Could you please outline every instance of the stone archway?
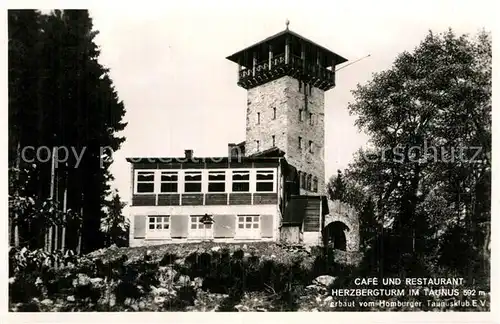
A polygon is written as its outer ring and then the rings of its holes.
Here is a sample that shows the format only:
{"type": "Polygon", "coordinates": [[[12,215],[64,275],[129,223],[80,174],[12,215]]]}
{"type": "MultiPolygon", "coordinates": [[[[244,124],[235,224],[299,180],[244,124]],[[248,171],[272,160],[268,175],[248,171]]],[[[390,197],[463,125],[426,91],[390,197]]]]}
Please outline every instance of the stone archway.
{"type": "Polygon", "coordinates": [[[359,223],[358,216],[354,209],[348,205],[337,200],[333,201],[328,199],[328,213],[324,218],[323,228],[322,232],[323,236],[323,242],[333,243],[336,248],[349,252],[354,252],[359,250],[359,223]],[[345,239],[345,245],[344,242],[344,237],[345,239]]]}
{"type": "Polygon", "coordinates": [[[335,249],[345,251],[347,250],[347,239],[346,232],[350,231],[349,227],[344,223],[340,221],[333,221],[326,226],[322,231],[322,235],[324,242],[324,244],[334,248],[335,249]]]}

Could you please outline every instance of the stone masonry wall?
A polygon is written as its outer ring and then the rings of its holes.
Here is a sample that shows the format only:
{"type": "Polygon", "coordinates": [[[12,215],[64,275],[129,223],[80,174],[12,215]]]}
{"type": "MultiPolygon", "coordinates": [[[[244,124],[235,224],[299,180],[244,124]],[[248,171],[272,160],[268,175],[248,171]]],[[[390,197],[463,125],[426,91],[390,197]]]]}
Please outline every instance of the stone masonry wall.
{"type": "MultiPolygon", "coordinates": [[[[325,190],[324,151],[324,91],[313,87],[310,92],[308,87],[303,82],[300,86],[298,80],[289,76],[286,76],[248,90],[247,102],[246,141],[246,154],[251,154],[271,148],[273,143],[272,136],[275,135],[275,145],[286,153],[287,161],[300,171],[318,177],[318,193],[312,194],[324,194],[325,190]],[[313,153],[309,153],[309,141],[313,142],[313,153]],[[303,109],[303,121],[299,119],[299,109],[303,109]],[[273,108],[276,108],[276,118],[273,120],[273,108]],[[260,123],[257,125],[257,113],[260,113],[260,123]],[[302,147],[299,149],[299,135],[302,139],[302,147]],[[313,124],[310,124],[310,113],[312,114],[313,124]],[[259,148],[256,147],[259,140],[259,148]]],[[[309,193],[301,190],[305,194],[309,193]]]]}
{"type": "Polygon", "coordinates": [[[354,209],[348,205],[337,200],[328,200],[328,204],[329,214],[325,216],[324,228],[331,223],[337,221],[344,223],[349,229],[345,232],[347,243],[347,252],[354,252],[359,251],[360,244],[359,223],[359,219],[358,215],[354,209]]]}

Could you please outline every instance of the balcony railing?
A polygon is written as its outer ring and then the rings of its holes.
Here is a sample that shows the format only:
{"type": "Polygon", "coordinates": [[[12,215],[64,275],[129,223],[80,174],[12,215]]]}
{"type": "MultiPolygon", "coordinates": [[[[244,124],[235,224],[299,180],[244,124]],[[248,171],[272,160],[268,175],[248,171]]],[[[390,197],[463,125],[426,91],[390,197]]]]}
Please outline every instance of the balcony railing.
{"type": "Polygon", "coordinates": [[[257,77],[262,82],[270,76],[284,75],[287,74],[297,76],[310,82],[316,82],[325,84],[323,88],[329,88],[333,86],[335,81],[335,72],[315,64],[306,61],[305,64],[301,57],[294,55],[290,55],[287,64],[285,54],[281,54],[273,57],[272,59],[259,62],[253,68],[245,68],[239,71],[239,81],[252,84],[258,84],[259,82],[252,81],[257,77]]]}

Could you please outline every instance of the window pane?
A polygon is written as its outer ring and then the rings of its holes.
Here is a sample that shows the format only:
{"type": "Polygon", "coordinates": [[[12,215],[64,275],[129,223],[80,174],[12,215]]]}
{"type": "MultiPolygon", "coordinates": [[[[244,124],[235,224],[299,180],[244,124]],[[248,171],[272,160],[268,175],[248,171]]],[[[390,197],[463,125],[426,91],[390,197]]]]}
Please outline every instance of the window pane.
{"type": "Polygon", "coordinates": [[[225,173],[209,173],[209,180],[216,181],[225,181],[225,173]]]}
{"type": "Polygon", "coordinates": [[[243,182],[241,183],[233,183],[232,187],[232,191],[237,192],[248,192],[249,190],[249,183],[247,182],[243,182]]]}
{"type": "Polygon", "coordinates": [[[201,192],[201,183],[185,183],[185,192],[201,192]]]}
{"type": "Polygon", "coordinates": [[[191,229],[196,229],[197,227],[196,223],[192,223],[191,225],[191,229]]]}
{"type": "Polygon", "coordinates": [[[156,222],[160,223],[162,221],[162,217],[156,217],[156,222]]]}
{"type": "Polygon", "coordinates": [[[273,191],[273,183],[271,182],[261,182],[256,184],[256,191],[260,192],[263,191],[273,191]]]}
{"type": "Polygon", "coordinates": [[[244,229],[242,228],[244,228],[244,224],[240,223],[238,226],[238,228],[244,229]]]}
{"type": "Polygon", "coordinates": [[[164,229],[169,229],[169,224],[164,224],[163,228],[164,226],[164,229]]]}
{"type": "Polygon", "coordinates": [[[243,216],[239,216],[238,219],[239,222],[244,222],[244,217],[243,216]]]}
{"type": "Polygon", "coordinates": [[[258,171],[257,174],[257,180],[273,180],[273,172],[262,172],[258,171]]]}
{"type": "Polygon", "coordinates": [[[155,225],[153,224],[149,224],[149,229],[154,229],[155,227],[155,225]]]}
{"type": "Polygon", "coordinates": [[[154,174],[153,172],[150,172],[146,173],[138,173],[137,181],[154,181],[154,174]]]}
{"type": "Polygon", "coordinates": [[[164,223],[168,223],[169,221],[169,217],[163,217],[163,221],[164,223]]]}
{"type": "Polygon", "coordinates": [[[178,186],[178,184],[176,183],[162,183],[161,186],[161,191],[162,193],[177,192],[178,186]]]}
{"type": "Polygon", "coordinates": [[[138,183],[137,186],[137,192],[142,193],[150,193],[154,192],[154,184],[152,183],[138,183]]]}
{"type": "Polygon", "coordinates": [[[201,181],[202,175],[201,177],[201,173],[196,173],[190,174],[186,173],[185,177],[185,181],[201,181]]]}
{"type": "Polygon", "coordinates": [[[259,216],[254,216],[253,219],[254,222],[258,222],[259,220],[259,216]]]}
{"type": "Polygon", "coordinates": [[[210,229],[211,229],[212,225],[213,224],[205,224],[205,228],[210,229]]]}
{"type": "Polygon", "coordinates": [[[161,181],[178,181],[178,177],[177,174],[162,174],[161,177],[161,181]]]}
{"type": "Polygon", "coordinates": [[[155,218],[153,217],[149,217],[149,223],[154,223],[155,222],[155,218]]]}
{"type": "Polygon", "coordinates": [[[162,225],[160,224],[156,224],[156,229],[162,229],[162,225]]]}
{"type": "Polygon", "coordinates": [[[253,228],[258,228],[259,223],[258,225],[258,223],[254,223],[253,226],[253,228]]]}
{"type": "Polygon", "coordinates": [[[248,223],[246,225],[245,223],[245,228],[249,229],[249,227],[250,229],[252,224],[248,223]]]}
{"type": "Polygon", "coordinates": [[[225,192],[225,183],[221,182],[223,183],[209,183],[208,186],[208,191],[211,192],[225,192]]]}
{"type": "Polygon", "coordinates": [[[247,171],[248,172],[243,172],[233,173],[233,181],[242,181],[249,180],[249,172],[247,171]]]}
{"type": "Polygon", "coordinates": [[[250,216],[248,217],[246,217],[246,222],[252,222],[252,217],[250,216]]]}

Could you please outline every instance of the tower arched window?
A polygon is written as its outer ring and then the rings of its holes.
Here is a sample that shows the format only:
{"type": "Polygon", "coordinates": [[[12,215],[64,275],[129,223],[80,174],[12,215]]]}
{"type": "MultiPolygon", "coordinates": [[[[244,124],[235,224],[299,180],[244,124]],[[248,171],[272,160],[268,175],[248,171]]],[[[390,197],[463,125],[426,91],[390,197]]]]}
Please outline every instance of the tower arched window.
{"type": "Polygon", "coordinates": [[[311,191],[311,185],[312,179],[312,175],[308,174],[310,175],[307,175],[306,182],[306,188],[304,189],[311,191]]]}
{"type": "Polygon", "coordinates": [[[305,189],[306,185],[305,186],[306,173],[302,172],[300,175],[300,188],[305,189]]]}
{"type": "Polygon", "coordinates": [[[315,177],[313,179],[312,187],[312,191],[314,192],[318,192],[318,179],[319,178],[315,177]]]}

